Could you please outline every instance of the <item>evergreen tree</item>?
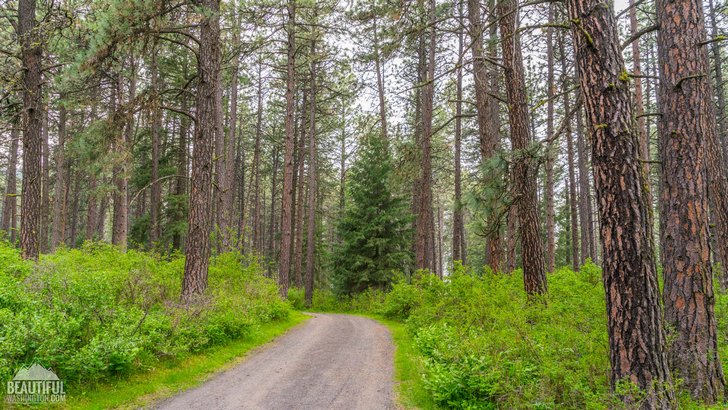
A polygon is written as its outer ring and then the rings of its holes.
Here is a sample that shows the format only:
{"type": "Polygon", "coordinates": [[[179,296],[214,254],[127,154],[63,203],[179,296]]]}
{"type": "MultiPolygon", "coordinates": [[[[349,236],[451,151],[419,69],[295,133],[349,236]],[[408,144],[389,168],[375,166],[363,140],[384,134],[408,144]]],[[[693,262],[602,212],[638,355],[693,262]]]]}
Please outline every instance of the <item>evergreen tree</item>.
{"type": "Polygon", "coordinates": [[[358,156],[349,172],[346,212],[338,226],[341,243],[336,249],[334,256],[333,282],[336,292],[340,294],[350,294],[360,292],[368,288],[385,288],[389,286],[397,269],[403,269],[410,261],[411,217],[406,200],[392,194],[389,184],[392,171],[392,161],[385,141],[378,135],[371,133],[362,138],[358,156]]]}

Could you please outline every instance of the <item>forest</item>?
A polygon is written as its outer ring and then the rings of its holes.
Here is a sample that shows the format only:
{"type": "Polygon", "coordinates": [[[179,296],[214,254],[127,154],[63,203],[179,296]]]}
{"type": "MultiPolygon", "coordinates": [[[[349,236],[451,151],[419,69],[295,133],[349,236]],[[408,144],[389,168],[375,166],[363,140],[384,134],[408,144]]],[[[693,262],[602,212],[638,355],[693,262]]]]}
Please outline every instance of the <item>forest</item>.
{"type": "Polygon", "coordinates": [[[0,367],[2,406],[46,405],[61,408],[188,408],[677,409],[727,408],[725,368],[728,364],[728,153],[728,113],[723,66],[727,59],[728,7],[718,0],[1,0],[0,9],[0,367]],[[60,380],[63,394],[18,389],[36,363],[60,380]],[[225,385],[222,371],[260,374],[250,391],[225,385]],[[238,363],[248,350],[273,340],[272,349],[238,363]],[[361,378],[355,389],[336,385],[361,378]]]}

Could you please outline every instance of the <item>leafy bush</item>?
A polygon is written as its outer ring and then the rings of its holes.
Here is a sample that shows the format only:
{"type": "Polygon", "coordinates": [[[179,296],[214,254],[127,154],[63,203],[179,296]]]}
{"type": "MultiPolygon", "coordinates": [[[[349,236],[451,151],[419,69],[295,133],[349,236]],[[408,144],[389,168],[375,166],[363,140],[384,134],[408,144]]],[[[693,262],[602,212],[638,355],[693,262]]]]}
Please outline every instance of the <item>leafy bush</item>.
{"type": "Polygon", "coordinates": [[[0,378],[7,381],[20,366],[36,362],[53,369],[63,379],[71,383],[97,381],[150,367],[160,360],[175,358],[249,335],[256,325],[286,317],[291,305],[280,300],[276,284],[263,276],[256,262],[235,254],[223,254],[212,259],[209,272],[209,287],[204,297],[192,304],[182,304],[179,299],[185,259],[178,257],[167,261],[146,253],[131,251],[124,253],[109,245],[88,243],[78,250],[61,250],[51,255],[44,255],[38,263],[22,261],[15,249],[6,243],[0,245],[0,378]]]}
{"type": "Polygon", "coordinates": [[[445,282],[432,275],[423,274],[411,284],[401,283],[395,285],[380,309],[385,316],[406,321],[424,365],[424,383],[435,401],[442,407],[464,409],[527,408],[545,409],[578,408],[605,408],[610,396],[608,381],[608,344],[603,290],[598,267],[588,263],[578,274],[564,268],[549,275],[549,295],[546,304],[529,302],[523,291],[522,274],[517,271],[509,275],[496,275],[486,272],[479,276],[459,266],[445,282]]]}

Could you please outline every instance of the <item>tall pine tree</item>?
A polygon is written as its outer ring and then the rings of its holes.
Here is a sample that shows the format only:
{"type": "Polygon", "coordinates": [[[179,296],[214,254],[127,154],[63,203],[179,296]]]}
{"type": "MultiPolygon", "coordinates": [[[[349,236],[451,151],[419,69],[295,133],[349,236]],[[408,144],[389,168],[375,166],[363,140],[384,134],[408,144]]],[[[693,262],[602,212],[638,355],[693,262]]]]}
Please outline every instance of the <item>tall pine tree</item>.
{"type": "Polygon", "coordinates": [[[363,136],[358,156],[349,173],[346,212],[338,226],[341,243],[336,249],[334,256],[333,283],[338,294],[350,294],[360,292],[368,288],[387,288],[392,281],[395,270],[402,269],[411,261],[410,241],[411,235],[411,217],[406,200],[393,194],[390,188],[390,176],[392,172],[392,160],[385,140],[379,135],[371,133],[363,136]]]}

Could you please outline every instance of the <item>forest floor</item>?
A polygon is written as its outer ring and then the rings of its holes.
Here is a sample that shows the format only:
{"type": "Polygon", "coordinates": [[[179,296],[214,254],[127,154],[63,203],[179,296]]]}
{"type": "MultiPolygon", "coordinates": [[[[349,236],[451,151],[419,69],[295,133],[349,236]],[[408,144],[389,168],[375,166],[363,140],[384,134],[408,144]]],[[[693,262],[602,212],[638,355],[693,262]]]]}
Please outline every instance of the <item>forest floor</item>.
{"type": "Polygon", "coordinates": [[[157,404],[156,409],[281,409],[285,408],[308,409],[395,409],[393,387],[393,346],[390,333],[385,326],[369,318],[346,315],[313,313],[313,318],[252,355],[239,365],[219,374],[203,384],[157,404]]]}

